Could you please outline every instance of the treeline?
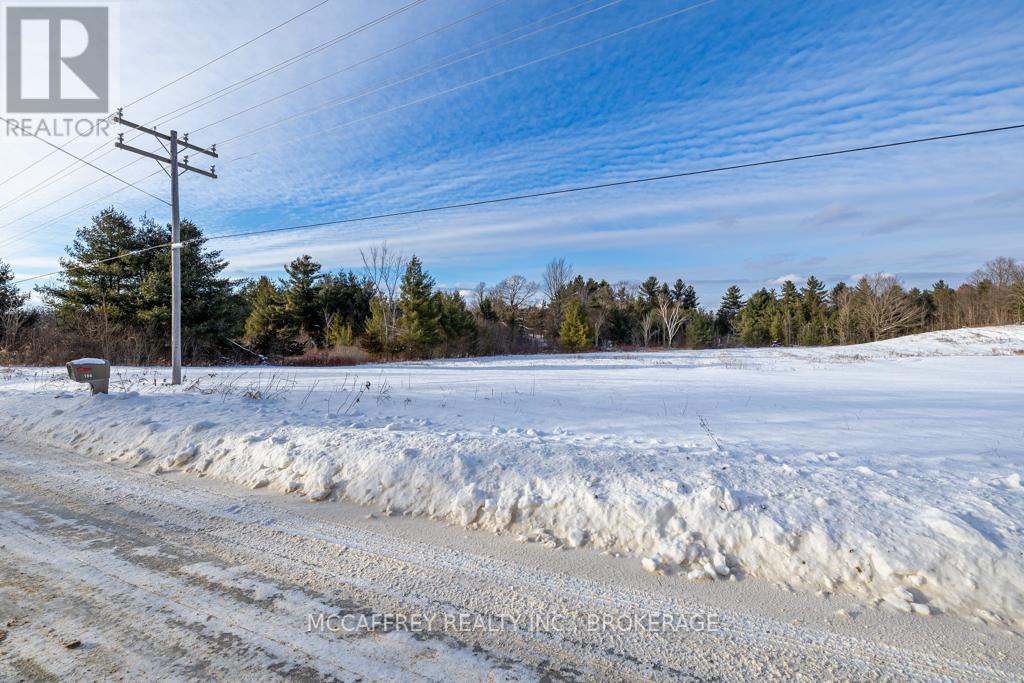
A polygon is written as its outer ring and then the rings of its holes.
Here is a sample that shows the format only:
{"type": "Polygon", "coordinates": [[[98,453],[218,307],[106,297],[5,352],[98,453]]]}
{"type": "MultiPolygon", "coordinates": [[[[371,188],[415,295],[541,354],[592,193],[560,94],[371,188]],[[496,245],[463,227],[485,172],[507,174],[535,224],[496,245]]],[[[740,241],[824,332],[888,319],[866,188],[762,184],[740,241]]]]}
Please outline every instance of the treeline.
{"type": "MultiPolygon", "coordinates": [[[[181,237],[189,242],[182,252],[183,348],[188,363],[275,360],[299,363],[335,364],[377,359],[422,358],[621,348],[700,348],[732,346],[853,344],[931,330],[1024,322],[1024,266],[1007,257],[992,260],[955,289],[940,281],[927,290],[907,289],[892,275],[864,276],[851,286],[841,282],[829,289],[815,277],[755,291],[746,298],[737,285],[730,287],[715,308],[702,305],[694,288],[680,278],[667,283],[652,276],[638,284],[583,278],[562,258],[548,264],[539,283],[515,274],[493,285],[480,284],[465,293],[439,289],[419,258],[405,256],[385,245],[363,252],[361,271],[328,272],[308,254],[285,266],[286,278],[231,281],[223,274],[228,264],[217,251],[208,249],[198,226],[185,221],[181,237]]],[[[78,231],[61,264],[63,271],[56,284],[36,288],[43,305],[31,308],[11,282],[11,270],[0,262],[0,361],[11,363],[54,364],[76,355],[100,355],[122,364],[162,363],[169,355],[169,229],[144,216],[137,222],[110,208],[78,231]]]]}

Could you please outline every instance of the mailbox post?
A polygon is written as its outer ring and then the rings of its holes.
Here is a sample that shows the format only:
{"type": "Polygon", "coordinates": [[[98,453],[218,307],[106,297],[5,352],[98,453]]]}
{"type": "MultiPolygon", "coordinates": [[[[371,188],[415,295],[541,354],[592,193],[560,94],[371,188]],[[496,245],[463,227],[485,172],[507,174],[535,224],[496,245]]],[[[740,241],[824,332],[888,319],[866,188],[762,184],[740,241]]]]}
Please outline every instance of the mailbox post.
{"type": "Polygon", "coordinates": [[[67,371],[71,380],[79,382],[88,383],[93,395],[100,393],[107,394],[109,389],[110,365],[108,361],[94,358],[84,358],[71,361],[66,364],[67,371]]]}

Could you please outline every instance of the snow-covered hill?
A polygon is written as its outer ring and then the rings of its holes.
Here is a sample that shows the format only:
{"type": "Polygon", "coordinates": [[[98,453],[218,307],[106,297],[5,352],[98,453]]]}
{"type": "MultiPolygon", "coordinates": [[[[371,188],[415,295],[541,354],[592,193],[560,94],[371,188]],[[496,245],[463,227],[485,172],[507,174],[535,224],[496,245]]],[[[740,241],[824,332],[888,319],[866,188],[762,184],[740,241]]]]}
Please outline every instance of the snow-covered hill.
{"type": "Polygon", "coordinates": [[[1024,326],[941,332],[853,347],[517,357],[411,363],[343,369],[190,369],[182,391],[159,385],[163,370],[119,369],[114,394],[95,397],[63,378],[63,370],[8,370],[0,381],[0,424],[10,439],[45,443],[159,472],[176,469],[321,500],[342,497],[391,514],[418,514],[502,532],[554,546],[591,545],[637,556],[649,570],[700,580],[764,579],[803,590],[852,593],[899,610],[924,614],[939,610],[1024,629],[1024,326]]]}

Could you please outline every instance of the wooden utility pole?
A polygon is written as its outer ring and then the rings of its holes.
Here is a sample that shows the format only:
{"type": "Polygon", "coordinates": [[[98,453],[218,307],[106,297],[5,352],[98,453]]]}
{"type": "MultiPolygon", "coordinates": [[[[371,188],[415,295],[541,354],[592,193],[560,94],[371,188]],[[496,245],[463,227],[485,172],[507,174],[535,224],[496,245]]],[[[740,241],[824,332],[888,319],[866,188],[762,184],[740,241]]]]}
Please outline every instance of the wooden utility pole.
{"type": "Polygon", "coordinates": [[[129,127],[156,138],[168,153],[167,157],[124,144],[124,133],[119,134],[114,147],[156,160],[168,175],[171,182],[171,202],[172,212],[171,235],[171,274],[172,308],[171,350],[172,372],[171,385],[181,385],[181,364],[182,360],[181,343],[181,250],[184,245],[180,239],[179,175],[183,172],[193,172],[216,180],[215,166],[208,171],[189,166],[187,154],[181,162],[178,157],[180,147],[217,158],[216,144],[207,149],[189,143],[187,134],[180,140],[176,131],[172,131],[168,134],[125,120],[119,108],[114,119],[115,123],[129,127]],[[164,143],[169,142],[169,148],[164,143]],[[165,163],[169,169],[163,167],[165,163]]]}

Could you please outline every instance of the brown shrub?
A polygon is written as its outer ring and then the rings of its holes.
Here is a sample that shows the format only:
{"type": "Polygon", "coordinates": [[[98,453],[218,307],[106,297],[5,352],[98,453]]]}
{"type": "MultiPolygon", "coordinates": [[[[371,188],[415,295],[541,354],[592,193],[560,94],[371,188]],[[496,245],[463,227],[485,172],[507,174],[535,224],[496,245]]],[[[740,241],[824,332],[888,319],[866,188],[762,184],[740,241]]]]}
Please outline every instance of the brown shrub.
{"type": "Polygon", "coordinates": [[[300,355],[281,358],[281,364],[292,366],[321,366],[325,367],[342,366],[352,366],[372,362],[373,358],[370,354],[358,347],[352,346],[346,346],[327,349],[311,349],[300,355]]]}

